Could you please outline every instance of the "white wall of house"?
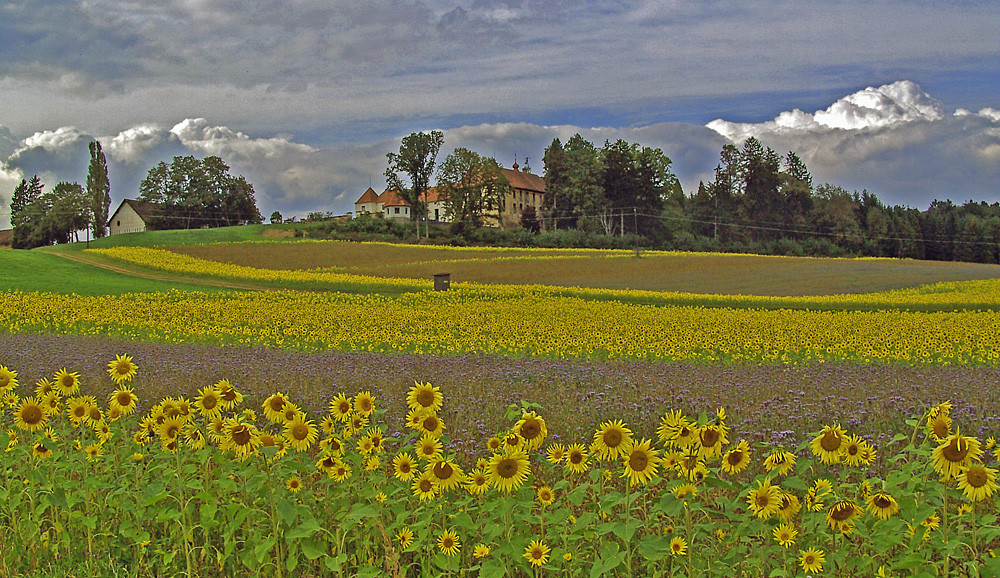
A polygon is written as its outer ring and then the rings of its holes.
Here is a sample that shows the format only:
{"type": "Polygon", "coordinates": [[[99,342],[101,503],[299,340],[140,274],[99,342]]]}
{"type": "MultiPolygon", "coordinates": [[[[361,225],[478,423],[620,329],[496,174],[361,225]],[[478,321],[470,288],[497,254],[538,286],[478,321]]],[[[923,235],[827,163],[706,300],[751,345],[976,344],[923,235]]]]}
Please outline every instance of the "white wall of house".
{"type": "Polygon", "coordinates": [[[382,213],[382,208],[380,203],[372,202],[370,203],[355,203],[355,217],[359,216],[365,213],[373,214],[382,213]]]}
{"type": "Polygon", "coordinates": [[[404,219],[409,220],[410,216],[410,207],[405,205],[402,206],[398,205],[394,205],[390,206],[384,206],[383,211],[384,217],[388,219],[404,219]]]}
{"type": "Polygon", "coordinates": [[[143,220],[128,203],[123,203],[110,219],[109,230],[110,235],[125,233],[142,232],[146,230],[146,224],[143,220]]]}

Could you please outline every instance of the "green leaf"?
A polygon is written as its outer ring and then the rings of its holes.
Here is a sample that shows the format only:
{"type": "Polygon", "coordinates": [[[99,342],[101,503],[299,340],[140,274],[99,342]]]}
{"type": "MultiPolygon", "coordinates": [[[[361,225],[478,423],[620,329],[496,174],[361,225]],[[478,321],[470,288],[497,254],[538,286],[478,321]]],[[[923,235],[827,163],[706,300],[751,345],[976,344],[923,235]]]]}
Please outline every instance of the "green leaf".
{"type": "Polygon", "coordinates": [[[276,536],[270,536],[257,544],[254,548],[254,553],[258,561],[263,561],[270,557],[270,553],[276,543],[276,536]]]}
{"type": "Polygon", "coordinates": [[[506,566],[502,565],[495,561],[490,560],[483,562],[479,572],[479,578],[503,578],[506,573],[506,566]]]}
{"type": "Polygon", "coordinates": [[[298,514],[295,504],[283,498],[277,500],[276,505],[280,518],[284,521],[287,526],[291,527],[295,520],[298,514]]]}
{"type": "Polygon", "coordinates": [[[315,519],[310,517],[303,521],[301,524],[285,533],[285,538],[291,540],[309,537],[321,529],[321,528],[315,519]]]}
{"type": "Polygon", "coordinates": [[[342,553],[334,557],[329,557],[324,560],[326,567],[330,570],[335,572],[339,572],[341,566],[347,559],[347,554],[342,553]]]}
{"type": "Polygon", "coordinates": [[[327,552],[324,543],[318,540],[312,539],[304,539],[299,543],[302,553],[310,560],[314,560],[327,555],[327,552]]]}
{"type": "Polygon", "coordinates": [[[649,560],[658,560],[663,559],[670,553],[670,540],[662,536],[649,534],[643,537],[640,541],[638,547],[639,553],[645,558],[649,560]]]}

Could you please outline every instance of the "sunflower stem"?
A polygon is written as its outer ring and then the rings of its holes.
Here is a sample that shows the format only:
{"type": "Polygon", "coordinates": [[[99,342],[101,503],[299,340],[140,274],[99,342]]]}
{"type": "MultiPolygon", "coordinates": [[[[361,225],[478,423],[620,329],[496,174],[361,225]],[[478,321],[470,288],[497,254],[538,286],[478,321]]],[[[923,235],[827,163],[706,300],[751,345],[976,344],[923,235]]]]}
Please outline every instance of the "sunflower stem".
{"type": "Polygon", "coordinates": [[[271,465],[266,455],[262,453],[262,458],[267,476],[267,484],[269,491],[270,514],[275,542],[275,557],[276,577],[282,578],[283,574],[283,562],[281,556],[282,549],[281,547],[282,539],[280,531],[276,509],[274,493],[274,483],[271,465]]]}

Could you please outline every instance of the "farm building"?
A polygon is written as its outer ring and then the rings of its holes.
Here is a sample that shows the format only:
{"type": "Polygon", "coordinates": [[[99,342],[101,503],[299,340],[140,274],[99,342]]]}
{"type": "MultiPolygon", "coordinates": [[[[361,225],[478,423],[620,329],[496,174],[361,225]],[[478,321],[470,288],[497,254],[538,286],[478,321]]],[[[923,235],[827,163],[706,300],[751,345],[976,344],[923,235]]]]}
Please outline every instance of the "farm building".
{"type": "Polygon", "coordinates": [[[5,248],[9,248],[12,246],[13,236],[13,229],[5,229],[0,231],[0,249],[5,248]]]}
{"type": "MultiPolygon", "coordinates": [[[[540,212],[545,189],[544,178],[521,169],[515,162],[512,169],[502,169],[510,184],[510,190],[503,201],[500,213],[501,224],[505,227],[517,223],[526,207],[533,206],[536,212],[540,212]]],[[[378,195],[370,186],[355,203],[355,216],[368,215],[377,215],[389,219],[410,219],[410,205],[398,196],[395,191],[387,190],[378,195]]],[[[432,221],[449,222],[446,214],[444,201],[436,187],[431,187],[427,196],[428,219],[432,221]]],[[[486,222],[496,225],[495,219],[490,219],[486,222]]]]}
{"type": "Polygon", "coordinates": [[[131,199],[125,199],[111,216],[108,223],[110,235],[146,231],[156,210],[154,204],[131,199]]]}

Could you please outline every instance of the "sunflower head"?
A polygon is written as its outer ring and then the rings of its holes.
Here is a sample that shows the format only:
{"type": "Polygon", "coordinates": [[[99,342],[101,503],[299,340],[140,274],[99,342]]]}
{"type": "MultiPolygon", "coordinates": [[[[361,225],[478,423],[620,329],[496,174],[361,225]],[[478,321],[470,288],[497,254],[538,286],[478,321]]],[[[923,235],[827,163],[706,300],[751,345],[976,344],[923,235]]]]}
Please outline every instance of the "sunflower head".
{"type": "Polygon", "coordinates": [[[132,357],[125,355],[116,355],[115,359],[109,363],[107,371],[112,380],[117,384],[121,384],[130,381],[135,375],[138,368],[133,362],[132,357]]]}

